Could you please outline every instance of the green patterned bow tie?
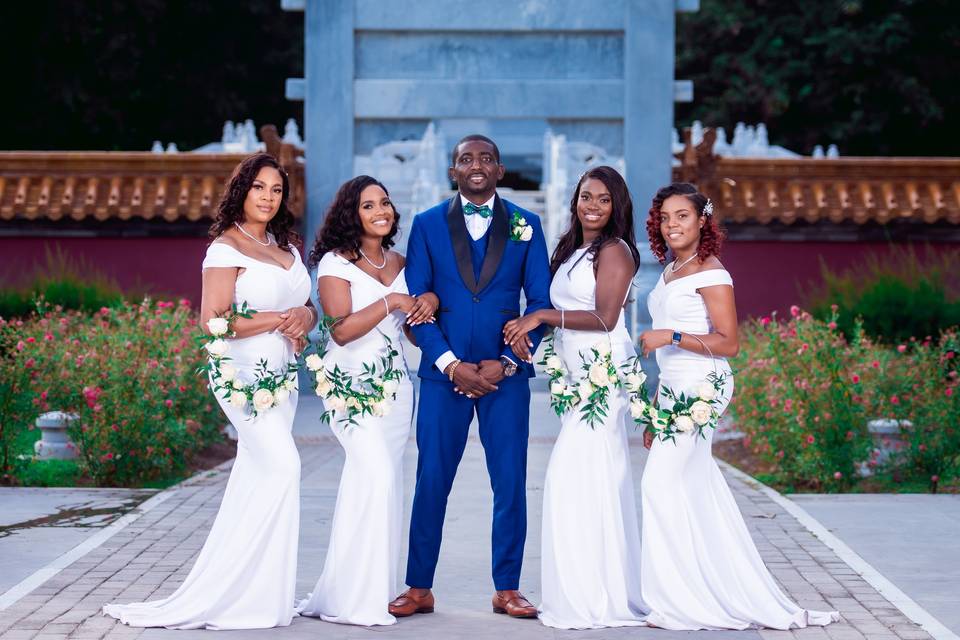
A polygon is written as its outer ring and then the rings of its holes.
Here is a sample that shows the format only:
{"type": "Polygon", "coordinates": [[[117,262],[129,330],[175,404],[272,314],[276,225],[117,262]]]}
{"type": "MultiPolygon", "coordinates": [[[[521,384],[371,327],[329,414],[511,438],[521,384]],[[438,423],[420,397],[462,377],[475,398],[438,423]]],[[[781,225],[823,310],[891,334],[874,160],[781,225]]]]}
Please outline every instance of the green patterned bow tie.
{"type": "Polygon", "coordinates": [[[470,215],[477,214],[484,218],[490,217],[493,213],[488,205],[478,206],[469,202],[464,206],[464,215],[470,215]]]}

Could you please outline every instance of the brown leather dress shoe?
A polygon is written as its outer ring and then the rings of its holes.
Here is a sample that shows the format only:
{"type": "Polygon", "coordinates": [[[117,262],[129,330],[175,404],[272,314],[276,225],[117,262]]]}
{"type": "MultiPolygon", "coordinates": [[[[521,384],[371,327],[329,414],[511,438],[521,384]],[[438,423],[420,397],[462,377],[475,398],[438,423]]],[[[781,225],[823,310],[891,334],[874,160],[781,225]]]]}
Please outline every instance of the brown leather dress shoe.
{"type": "Polygon", "coordinates": [[[408,589],[389,604],[388,609],[389,613],[396,617],[406,617],[418,613],[432,613],[434,610],[434,597],[431,591],[427,590],[426,595],[418,596],[413,593],[413,589],[408,589]]]}
{"type": "Polygon", "coordinates": [[[492,603],[494,613],[505,614],[515,618],[538,618],[537,609],[517,590],[496,591],[492,603]]]}

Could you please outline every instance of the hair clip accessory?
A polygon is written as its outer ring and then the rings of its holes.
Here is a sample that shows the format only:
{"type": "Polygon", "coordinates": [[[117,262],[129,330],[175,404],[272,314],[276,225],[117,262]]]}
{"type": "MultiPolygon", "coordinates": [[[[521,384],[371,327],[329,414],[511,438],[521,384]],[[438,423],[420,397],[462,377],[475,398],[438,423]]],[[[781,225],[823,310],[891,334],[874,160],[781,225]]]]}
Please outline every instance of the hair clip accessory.
{"type": "Polygon", "coordinates": [[[703,209],[703,214],[707,216],[712,216],[714,209],[712,201],[708,198],[706,203],[703,209]]]}

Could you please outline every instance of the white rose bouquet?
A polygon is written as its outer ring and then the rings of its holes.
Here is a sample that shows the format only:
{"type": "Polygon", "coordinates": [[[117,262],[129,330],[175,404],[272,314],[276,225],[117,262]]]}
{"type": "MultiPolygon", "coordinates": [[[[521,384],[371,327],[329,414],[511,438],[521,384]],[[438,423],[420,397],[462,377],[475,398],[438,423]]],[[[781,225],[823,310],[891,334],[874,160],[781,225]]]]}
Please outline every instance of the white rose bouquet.
{"type": "Polygon", "coordinates": [[[637,426],[650,431],[663,442],[669,440],[676,443],[676,435],[689,433],[705,437],[705,429],[716,427],[720,416],[717,407],[722,401],[721,395],[725,380],[725,374],[710,373],[705,381],[697,385],[693,394],[677,393],[669,387],[662,387],[663,396],[673,401],[673,407],[669,410],[659,409],[649,404],[644,391],[643,397],[632,392],[633,384],[631,371],[627,376],[627,385],[631,392],[631,414],[637,426]]]}
{"type": "Polygon", "coordinates": [[[211,390],[237,409],[248,409],[251,418],[288,400],[291,392],[297,389],[296,374],[299,368],[296,363],[288,363],[285,368],[274,371],[269,370],[266,360],[260,360],[254,372],[254,381],[246,384],[238,378],[238,371],[229,361],[229,339],[236,336],[230,327],[237,318],[250,318],[257,312],[244,303],[239,307],[233,305],[230,312],[224,316],[211,318],[206,324],[210,335],[201,335],[199,339],[208,356],[208,362],[197,371],[208,377],[211,390]]]}
{"type": "Polygon", "coordinates": [[[354,375],[341,369],[338,365],[327,362],[326,356],[330,330],[337,319],[325,315],[320,325],[322,336],[316,352],[305,357],[305,367],[313,374],[315,394],[323,398],[326,410],[320,420],[328,424],[336,417],[338,422],[357,426],[357,416],[371,415],[382,418],[390,413],[392,403],[396,398],[405,370],[396,367],[395,358],[400,354],[387,336],[382,334],[385,344],[384,349],[377,362],[364,364],[361,374],[354,375]]]}
{"type": "Polygon", "coordinates": [[[578,405],[584,419],[592,429],[606,417],[609,406],[609,394],[612,389],[623,387],[622,382],[612,358],[609,341],[600,341],[593,345],[587,354],[581,353],[581,368],[584,374],[576,384],[569,383],[561,358],[556,354],[553,334],[544,340],[544,355],[539,364],[543,365],[550,378],[551,405],[557,415],[561,416],[578,405]]]}

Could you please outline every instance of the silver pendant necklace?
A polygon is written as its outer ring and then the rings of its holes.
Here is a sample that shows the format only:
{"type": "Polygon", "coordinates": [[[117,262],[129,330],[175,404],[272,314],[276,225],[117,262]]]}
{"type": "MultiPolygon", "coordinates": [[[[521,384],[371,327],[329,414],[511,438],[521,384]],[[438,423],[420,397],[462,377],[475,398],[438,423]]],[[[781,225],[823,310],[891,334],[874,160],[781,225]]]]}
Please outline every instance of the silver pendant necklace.
{"type": "Polygon", "coordinates": [[[371,261],[369,257],[364,253],[362,249],[358,249],[360,254],[366,261],[369,264],[374,268],[378,270],[384,269],[387,264],[387,257],[385,251],[382,251],[383,260],[382,264],[378,265],[371,261]]]}
{"type": "Polygon", "coordinates": [[[254,241],[260,245],[266,247],[270,246],[272,244],[272,240],[268,234],[267,239],[265,243],[261,241],[248,232],[236,221],[234,224],[242,234],[254,241]]]}
{"type": "Polygon", "coordinates": [[[677,272],[697,257],[697,253],[695,253],[678,265],[676,263],[676,259],[671,266],[671,273],[675,273],[677,272]]]}

